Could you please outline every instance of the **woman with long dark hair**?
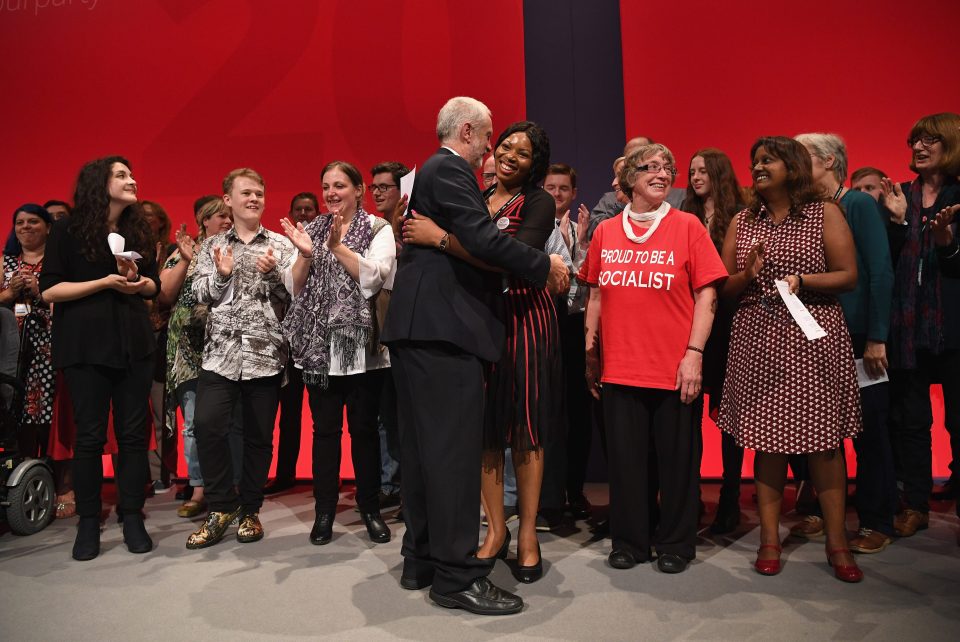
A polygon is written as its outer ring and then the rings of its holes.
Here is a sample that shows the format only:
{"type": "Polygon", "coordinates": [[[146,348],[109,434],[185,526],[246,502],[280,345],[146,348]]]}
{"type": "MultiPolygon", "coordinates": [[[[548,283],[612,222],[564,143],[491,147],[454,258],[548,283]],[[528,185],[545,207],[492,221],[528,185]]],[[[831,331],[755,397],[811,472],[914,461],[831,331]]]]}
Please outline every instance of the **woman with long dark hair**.
{"type": "Polygon", "coordinates": [[[111,156],[86,163],[78,175],[72,217],[55,222],[48,240],[40,284],[44,299],[54,304],[52,346],[54,367],[62,369],[71,394],[76,432],[73,466],[79,523],[72,556],[78,560],[91,560],[99,554],[102,471],[101,459],[111,409],[119,451],[116,474],[119,493],[118,512],[122,515],[124,540],[131,553],[147,553],[153,544],[143,525],[142,513],[147,470],[148,398],[156,346],[144,299],[154,297],[160,289],[151,234],[137,206],[137,186],[126,158],[111,156]],[[112,232],[124,238],[124,252],[135,251],[142,256],[138,263],[129,257],[117,256],[107,239],[112,232]]]}
{"type": "MultiPolygon", "coordinates": [[[[697,216],[705,226],[718,253],[722,250],[724,238],[731,221],[746,205],[730,159],[724,152],[715,148],[705,148],[695,152],[690,162],[686,195],[682,209],[697,216]]],[[[709,414],[715,421],[719,409],[727,360],[727,353],[735,305],[730,300],[720,299],[709,338],[704,349],[703,364],[703,389],[709,396],[709,414]]],[[[710,527],[710,533],[722,534],[734,531],[740,524],[739,494],[744,451],[728,433],[721,432],[722,483],[716,516],[710,527]]],[[[695,410],[694,422],[702,422],[702,413],[695,410]]]]}
{"type": "Polygon", "coordinates": [[[767,576],[781,571],[779,525],[788,454],[806,454],[823,513],[826,536],[826,556],[838,579],[856,583],[864,578],[848,548],[845,526],[846,470],[841,448],[843,439],[855,436],[861,429],[860,401],[850,336],[836,295],[854,288],[857,277],[856,255],[852,236],[840,209],[832,201],[825,201],[813,178],[810,153],[799,142],[783,137],[758,138],[751,150],[756,196],[750,206],[734,218],[725,239],[722,258],[731,275],[724,284],[723,296],[740,298],[732,328],[727,369],[718,425],[742,446],[755,450],[755,477],[761,526],[759,551],[754,569],[767,576]],[[788,310],[781,290],[785,282],[790,294],[796,295],[826,335],[808,337],[788,310]]]}
{"type": "MultiPolygon", "coordinates": [[[[481,491],[481,498],[489,529],[476,557],[493,560],[506,557],[510,538],[506,525],[503,501],[504,449],[510,446],[516,473],[519,517],[517,565],[513,573],[520,582],[534,582],[542,576],[542,560],[535,528],[544,470],[544,441],[560,438],[562,381],[558,322],[553,300],[544,288],[535,288],[521,279],[510,277],[506,280],[506,348],[500,362],[493,364],[488,372],[481,491]]],[[[535,122],[521,121],[511,125],[498,137],[494,151],[497,184],[484,192],[490,214],[502,231],[535,248],[543,249],[556,224],[554,199],[538,186],[549,168],[550,146],[548,136],[535,122]]],[[[428,218],[430,212],[418,214],[404,226],[404,242],[447,248],[448,252],[479,265],[460,245],[454,235],[448,235],[428,218]]]]}
{"type": "Polygon", "coordinates": [[[929,389],[938,380],[943,388],[945,426],[950,436],[952,456],[949,495],[960,490],[960,261],[955,219],[960,207],[960,114],[942,113],[924,116],[912,127],[907,141],[911,151],[910,169],[918,175],[909,183],[897,184],[883,178],[881,202],[889,214],[888,235],[894,267],[894,285],[888,356],[890,368],[891,403],[889,424],[898,479],[903,483],[905,508],[895,518],[894,528],[898,536],[909,537],[929,525],[929,498],[932,489],[931,428],[933,420],[929,389]]]}

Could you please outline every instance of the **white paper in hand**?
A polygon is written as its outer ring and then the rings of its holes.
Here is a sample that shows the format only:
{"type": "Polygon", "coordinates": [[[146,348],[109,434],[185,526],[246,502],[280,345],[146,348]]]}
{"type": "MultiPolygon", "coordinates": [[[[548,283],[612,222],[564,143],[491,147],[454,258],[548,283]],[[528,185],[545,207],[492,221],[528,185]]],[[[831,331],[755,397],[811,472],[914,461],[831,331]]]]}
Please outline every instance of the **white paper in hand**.
{"type": "Polygon", "coordinates": [[[876,379],[873,378],[866,372],[863,359],[856,359],[855,361],[858,381],[858,386],[861,388],[889,381],[889,378],[886,372],[876,379]]]}
{"type": "Polygon", "coordinates": [[[142,257],[137,251],[124,251],[125,243],[125,238],[116,233],[110,233],[108,236],[108,244],[114,256],[134,260],[142,259],[142,257]]]}
{"type": "Polygon", "coordinates": [[[411,196],[415,180],[416,170],[416,165],[412,170],[400,178],[400,187],[401,197],[406,196],[407,198],[407,207],[403,214],[403,217],[407,215],[409,211],[410,196],[411,196]]]}
{"type": "Polygon", "coordinates": [[[780,295],[791,315],[798,324],[808,340],[814,340],[826,336],[826,332],[819,324],[796,295],[790,292],[789,285],[785,280],[775,280],[775,284],[780,295]]]}

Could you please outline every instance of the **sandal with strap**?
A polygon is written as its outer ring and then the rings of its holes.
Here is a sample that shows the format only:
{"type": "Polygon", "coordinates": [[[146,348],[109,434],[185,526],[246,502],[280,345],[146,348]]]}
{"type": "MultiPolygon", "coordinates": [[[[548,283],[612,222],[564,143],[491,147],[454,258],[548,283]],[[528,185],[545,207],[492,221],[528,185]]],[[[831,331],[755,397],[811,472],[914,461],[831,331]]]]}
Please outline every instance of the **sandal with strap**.
{"type": "Polygon", "coordinates": [[[782,548],[780,545],[768,544],[761,544],[757,552],[758,557],[754,565],[755,570],[760,574],[770,576],[777,575],[782,569],[781,559],[779,554],[782,553],[782,548]],[[760,559],[759,554],[765,549],[777,550],[778,555],[777,559],[760,559]]]}
{"type": "Polygon", "coordinates": [[[856,583],[862,581],[864,576],[862,571],[855,562],[849,565],[834,564],[832,558],[834,555],[844,553],[850,554],[849,548],[839,548],[837,549],[826,549],[828,564],[833,568],[835,576],[842,581],[850,583],[856,583]]]}
{"type": "Polygon", "coordinates": [[[56,519],[64,519],[72,517],[77,514],[75,496],[72,491],[62,495],[58,495],[56,499],[55,512],[56,519]]]}

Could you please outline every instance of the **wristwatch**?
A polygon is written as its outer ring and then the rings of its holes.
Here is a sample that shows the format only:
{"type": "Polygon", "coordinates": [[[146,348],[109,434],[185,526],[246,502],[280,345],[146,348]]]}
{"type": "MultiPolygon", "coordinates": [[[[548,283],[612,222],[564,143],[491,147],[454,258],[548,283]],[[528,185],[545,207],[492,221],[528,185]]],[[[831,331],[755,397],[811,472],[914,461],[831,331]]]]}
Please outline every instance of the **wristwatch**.
{"type": "Polygon", "coordinates": [[[439,242],[438,248],[441,252],[445,252],[447,248],[449,240],[449,233],[444,233],[439,242]]]}

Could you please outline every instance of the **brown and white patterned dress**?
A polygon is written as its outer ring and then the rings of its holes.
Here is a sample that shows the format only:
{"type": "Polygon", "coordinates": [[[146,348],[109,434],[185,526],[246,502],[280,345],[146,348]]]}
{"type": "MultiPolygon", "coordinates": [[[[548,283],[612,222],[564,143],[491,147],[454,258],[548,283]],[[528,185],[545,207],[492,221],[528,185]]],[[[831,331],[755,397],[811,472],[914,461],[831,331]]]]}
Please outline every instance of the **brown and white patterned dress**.
{"type": "Polygon", "coordinates": [[[759,241],[765,243],[764,266],[756,278],[743,292],[734,318],[718,425],[744,447],[763,452],[793,454],[819,452],[837,448],[845,438],[854,437],[861,429],[860,401],[852,347],[842,310],[835,296],[800,289],[799,298],[828,335],[810,342],[787,310],[773,282],[792,274],[813,274],[827,272],[823,242],[823,202],[807,204],[798,214],[792,214],[776,225],[765,208],[751,221],[746,210],[738,218],[736,245],[736,270],[743,270],[748,251],[759,241]]]}

